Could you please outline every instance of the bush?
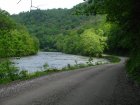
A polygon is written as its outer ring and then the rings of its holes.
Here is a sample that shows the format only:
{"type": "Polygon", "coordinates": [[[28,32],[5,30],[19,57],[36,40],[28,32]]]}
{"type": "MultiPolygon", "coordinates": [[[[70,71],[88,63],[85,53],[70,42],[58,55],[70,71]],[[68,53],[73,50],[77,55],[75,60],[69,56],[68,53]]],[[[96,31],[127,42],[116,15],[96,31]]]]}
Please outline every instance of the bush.
{"type": "Polygon", "coordinates": [[[0,83],[5,83],[16,80],[19,78],[19,72],[18,68],[17,68],[14,66],[12,64],[9,60],[4,60],[0,62],[0,83]]]}
{"type": "Polygon", "coordinates": [[[102,57],[108,60],[113,63],[116,63],[120,62],[120,58],[116,56],[104,56],[102,57]]]}
{"type": "Polygon", "coordinates": [[[28,71],[24,70],[22,70],[19,74],[20,79],[24,79],[28,78],[29,74],[28,75],[28,71]]]}
{"type": "Polygon", "coordinates": [[[129,60],[127,62],[127,66],[126,64],[127,70],[127,72],[130,77],[134,80],[140,84],[140,52],[134,52],[136,53],[132,55],[134,56],[131,56],[129,60]]]}

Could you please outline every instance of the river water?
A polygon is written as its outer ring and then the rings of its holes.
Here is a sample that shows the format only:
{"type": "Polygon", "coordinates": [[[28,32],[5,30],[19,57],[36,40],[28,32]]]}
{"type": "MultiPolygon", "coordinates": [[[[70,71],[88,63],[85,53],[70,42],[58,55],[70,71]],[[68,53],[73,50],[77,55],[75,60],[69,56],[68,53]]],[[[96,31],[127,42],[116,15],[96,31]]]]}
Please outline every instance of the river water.
{"type": "MultiPolygon", "coordinates": [[[[21,70],[26,70],[30,73],[37,71],[45,70],[44,69],[44,65],[47,64],[48,64],[49,68],[55,68],[60,69],[67,66],[68,64],[72,65],[79,64],[85,64],[89,61],[89,57],[87,57],[76,55],[66,54],[59,52],[38,52],[38,54],[33,56],[22,57],[19,59],[14,58],[12,61],[14,62],[16,67],[17,67],[21,70]]],[[[93,57],[93,62],[91,63],[95,64],[97,62],[108,63],[108,61],[104,59],[94,58],[93,57]]]]}

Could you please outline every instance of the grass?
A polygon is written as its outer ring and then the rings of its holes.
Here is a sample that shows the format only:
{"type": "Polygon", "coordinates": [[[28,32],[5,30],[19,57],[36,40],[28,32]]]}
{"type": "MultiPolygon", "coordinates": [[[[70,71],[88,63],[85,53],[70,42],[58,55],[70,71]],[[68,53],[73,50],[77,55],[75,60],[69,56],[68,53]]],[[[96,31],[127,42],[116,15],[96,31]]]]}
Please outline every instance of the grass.
{"type": "Polygon", "coordinates": [[[106,55],[108,56],[104,56],[102,57],[106,59],[110,61],[108,62],[115,63],[119,63],[121,60],[119,57],[111,55],[106,55]]]}
{"type": "Polygon", "coordinates": [[[52,68],[54,69],[52,69],[50,68],[46,70],[42,71],[37,71],[33,73],[28,73],[27,71],[23,71],[21,72],[22,76],[21,76],[20,80],[26,80],[38,77],[46,75],[53,73],[65,71],[74,70],[81,68],[89,67],[90,66],[95,66],[91,64],[92,65],[82,64],[72,65],[68,64],[67,66],[61,69],[52,68]]]}

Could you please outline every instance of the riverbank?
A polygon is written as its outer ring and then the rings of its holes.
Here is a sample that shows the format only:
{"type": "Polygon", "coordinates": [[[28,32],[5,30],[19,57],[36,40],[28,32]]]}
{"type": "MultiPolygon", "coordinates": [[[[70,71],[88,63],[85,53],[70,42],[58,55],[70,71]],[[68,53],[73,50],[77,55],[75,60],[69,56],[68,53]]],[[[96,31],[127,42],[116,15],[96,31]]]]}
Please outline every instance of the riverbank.
{"type": "Polygon", "coordinates": [[[69,64],[71,65],[80,64],[87,64],[87,62],[92,61],[93,64],[99,62],[107,63],[109,61],[103,58],[98,58],[94,57],[90,58],[92,57],[77,55],[67,54],[60,52],[43,52],[39,51],[37,55],[25,57],[21,57],[20,59],[15,59],[11,60],[15,63],[16,68],[17,67],[21,70],[26,70],[30,73],[32,73],[38,71],[43,71],[47,69],[45,68],[44,69],[44,65],[46,67],[46,63],[48,66],[48,68],[52,68],[61,69],[65,67],[69,64]]]}
{"type": "MultiPolygon", "coordinates": [[[[72,65],[68,64],[68,65],[60,69],[52,68],[48,68],[48,65],[43,65],[47,67],[44,67],[48,69],[41,71],[37,71],[33,73],[29,73],[28,71],[24,70],[20,71],[16,68],[12,66],[12,70],[13,68],[15,69],[13,73],[14,73],[16,74],[12,74],[11,77],[7,78],[6,76],[6,78],[2,78],[0,81],[0,84],[5,84],[15,81],[21,81],[35,78],[46,75],[53,73],[65,71],[72,70],[81,69],[79,68],[84,68],[88,67],[93,66],[104,64],[106,63],[98,62],[97,62],[94,64],[90,61],[85,64],[78,64],[72,65]]],[[[107,59],[108,60],[110,61],[108,62],[116,63],[120,61],[121,60],[117,57],[111,56],[104,56],[103,58],[107,59]]]]}

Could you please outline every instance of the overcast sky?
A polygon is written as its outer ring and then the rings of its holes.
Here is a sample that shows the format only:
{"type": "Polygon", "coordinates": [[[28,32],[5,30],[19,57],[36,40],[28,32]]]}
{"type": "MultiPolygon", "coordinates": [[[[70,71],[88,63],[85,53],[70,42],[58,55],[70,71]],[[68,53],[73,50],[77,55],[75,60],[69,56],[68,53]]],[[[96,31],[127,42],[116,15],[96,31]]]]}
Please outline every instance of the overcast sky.
{"type": "MultiPolygon", "coordinates": [[[[80,3],[84,1],[82,0],[32,0],[34,2],[31,4],[34,4],[32,5],[41,9],[45,9],[60,8],[71,8],[75,5],[80,3]]],[[[0,0],[0,8],[7,11],[11,14],[16,14],[20,12],[27,11],[29,11],[30,10],[31,0],[21,0],[22,1],[18,4],[17,4],[19,0],[0,0]]],[[[36,9],[34,8],[33,8],[31,9],[36,9]]]]}

